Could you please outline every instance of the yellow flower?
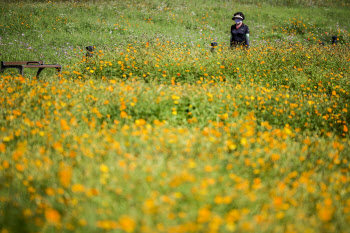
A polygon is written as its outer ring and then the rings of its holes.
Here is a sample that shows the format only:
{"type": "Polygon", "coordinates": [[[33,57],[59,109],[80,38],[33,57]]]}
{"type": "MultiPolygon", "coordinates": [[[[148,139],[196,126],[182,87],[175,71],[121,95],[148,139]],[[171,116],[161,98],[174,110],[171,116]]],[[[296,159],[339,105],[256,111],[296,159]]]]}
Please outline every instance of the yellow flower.
{"type": "Polygon", "coordinates": [[[24,211],[23,209],[23,214],[25,217],[29,217],[33,215],[32,211],[29,209],[25,209],[24,211]]]}
{"type": "Polygon", "coordinates": [[[116,221],[110,220],[100,220],[102,221],[97,221],[96,223],[97,227],[107,230],[116,229],[118,227],[118,223],[116,221]]]}
{"type": "Polygon", "coordinates": [[[45,191],[48,196],[53,196],[55,194],[55,190],[53,188],[49,187],[48,189],[47,187],[45,191]]]}
{"type": "Polygon", "coordinates": [[[276,218],[279,219],[283,219],[285,215],[286,214],[282,211],[280,211],[276,214],[276,218]]]}
{"type": "Polygon", "coordinates": [[[72,187],[72,192],[76,193],[80,193],[85,191],[85,187],[81,184],[74,184],[72,187]]]}
{"type": "Polygon", "coordinates": [[[226,221],[229,223],[233,223],[237,221],[241,218],[241,214],[239,210],[235,209],[232,209],[226,216],[226,221]]]}
{"type": "Polygon", "coordinates": [[[83,226],[87,225],[87,221],[84,219],[79,219],[79,225],[83,226]]]}
{"type": "Polygon", "coordinates": [[[104,165],[106,164],[101,164],[100,167],[100,171],[104,173],[107,173],[109,170],[108,166],[104,165]]]}
{"type": "Polygon", "coordinates": [[[247,139],[243,137],[240,141],[243,146],[247,145],[248,143],[247,139]]]}
{"type": "Polygon", "coordinates": [[[121,217],[118,222],[119,222],[119,224],[120,228],[126,232],[133,232],[135,229],[136,224],[135,220],[128,216],[125,216],[125,215],[121,217]]]}
{"type": "Polygon", "coordinates": [[[243,232],[252,231],[253,230],[253,226],[251,222],[247,221],[243,222],[241,226],[243,230],[243,232]]]}
{"type": "Polygon", "coordinates": [[[154,200],[150,198],[146,200],[143,204],[143,212],[147,214],[153,214],[158,212],[158,207],[154,201],[154,200]]]}

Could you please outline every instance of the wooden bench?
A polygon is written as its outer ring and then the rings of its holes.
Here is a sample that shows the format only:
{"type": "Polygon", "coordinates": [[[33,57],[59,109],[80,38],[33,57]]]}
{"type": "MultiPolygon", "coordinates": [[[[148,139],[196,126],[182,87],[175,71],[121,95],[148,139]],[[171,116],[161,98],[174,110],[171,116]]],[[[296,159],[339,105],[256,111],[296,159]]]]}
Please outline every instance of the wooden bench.
{"type": "Polygon", "coordinates": [[[44,64],[44,62],[42,61],[19,61],[7,62],[3,61],[2,60],[1,65],[0,73],[4,72],[4,70],[11,68],[13,68],[18,69],[19,73],[23,76],[23,72],[24,68],[38,68],[38,73],[37,71],[36,77],[39,77],[40,74],[44,68],[56,68],[56,69],[60,74],[61,70],[61,65],[55,64],[44,64]]]}

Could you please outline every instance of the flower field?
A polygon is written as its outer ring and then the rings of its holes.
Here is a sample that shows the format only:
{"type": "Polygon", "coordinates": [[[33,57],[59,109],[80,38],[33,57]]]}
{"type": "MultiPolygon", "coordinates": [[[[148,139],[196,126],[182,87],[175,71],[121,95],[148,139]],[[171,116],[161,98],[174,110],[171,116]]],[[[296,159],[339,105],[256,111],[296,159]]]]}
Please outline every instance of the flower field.
{"type": "Polygon", "coordinates": [[[272,1],[239,1],[229,13],[229,2],[209,1],[208,5],[200,1],[132,1],[40,1],[6,2],[0,8],[0,60],[43,60],[47,63],[60,63],[64,68],[60,75],[53,70],[44,70],[39,78],[34,77],[35,70],[26,69],[23,77],[15,69],[0,74],[0,233],[25,232],[298,232],[349,232],[350,226],[350,101],[350,83],[349,22],[346,18],[350,10],[347,1],[300,1],[307,7],[299,8],[284,0],[282,6],[272,1]],[[238,9],[245,12],[251,31],[252,44],[249,49],[228,47],[231,18],[238,9]],[[337,13],[340,20],[335,28],[320,19],[331,12],[337,13]],[[96,46],[92,56],[86,56],[86,45],[96,46]],[[332,45],[330,40],[336,34],[338,45],[332,45]],[[218,41],[218,47],[210,48],[211,41],[218,41]]]}

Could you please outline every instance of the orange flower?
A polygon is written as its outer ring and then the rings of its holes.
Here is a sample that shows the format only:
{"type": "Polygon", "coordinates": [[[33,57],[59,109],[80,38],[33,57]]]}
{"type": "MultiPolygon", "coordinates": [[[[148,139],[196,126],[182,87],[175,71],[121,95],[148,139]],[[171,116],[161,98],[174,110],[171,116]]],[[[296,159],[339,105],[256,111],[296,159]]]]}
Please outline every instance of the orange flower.
{"type": "Polygon", "coordinates": [[[66,120],[62,119],[61,119],[60,123],[62,130],[66,131],[70,129],[69,125],[68,125],[66,120]]]}
{"type": "Polygon", "coordinates": [[[51,208],[49,208],[45,210],[45,217],[48,222],[54,225],[58,225],[60,223],[61,217],[60,213],[56,210],[51,208]]]}
{"type": "Polygon", "coordinates": [[[279,208],[283,203],[283,201],[282,197],[277,197],[279,196],[273,198],[273,202],[275,206],[275,207],[279,208]]]}
{"type": "Polygon", "coordinates": [[[4,168],[9,168],[10,165],[9,165],[8,161],[4,160],[2,165],[3,165],[4,168]]]}
{"type": "Polygon", "coordinates": [[[280,155],[278,154],[272,154],[271,156],[271,160],[274,161],[276,161],[280,159],[280,155]]]}
{"type": "Polygon", "coordinates": [[[204,223],[209,221],[211,217],[211,215],[212,215],[210,210],[206,208],[202,208],[198,210],[198,214],[197,221],[200,223],[204,223]]]}
{"type": "Polygon", "coordinates": [[[89,190],[88,190],[86,194],[86,195],[90,197],[93,196],[97,196],[99,193],[97,189],[93,188],[89,190]]]}
{"type": "Polygon", "coordinates": [[[122,118],[125,118],[129,115],[124,111],[123,110],[120,114],[121,119],[122,118]]]}
{"type": "Polygon", "coordinates": [[[0,143],[0,152],[5,153],[6,149],[6,145],[4,143],[0,143]]]}
{"type": "Polygon", "coordinates": [[[12,87],[8,87],[7,90],[8,93],[12,93],[14,91],[12,87]]]}
{"type": "Polygon", "coordinates": [[[334,210],[331,208],[324,206],[325,207],[321,207],[318,211],[318,215],[321,220],[326,222],[331,220],[333,215],[334,210]]]}
{"type": "Polygon", "coordinates": [[[22,164],[18,164],[18,162],[15,166],[18,171],[23,172],[24,170],[24,166],[22,164]]]}
{"type": "Polygon", "coordinates": [[[61,162],[60,167],[58,174],[59,180],[62,186],[66,188],[70,186],[71,182],[72,174],[72,167],[66,164],[62,163],[61,162]]]}

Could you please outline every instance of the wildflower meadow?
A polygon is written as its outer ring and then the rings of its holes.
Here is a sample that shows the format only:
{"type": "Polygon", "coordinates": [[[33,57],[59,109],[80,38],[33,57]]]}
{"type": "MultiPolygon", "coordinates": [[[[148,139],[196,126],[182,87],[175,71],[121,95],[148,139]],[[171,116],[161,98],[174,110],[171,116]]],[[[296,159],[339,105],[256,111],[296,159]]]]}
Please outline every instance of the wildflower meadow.
{"type": "Polygon", "coordinates": [[[33,0],[13,1],[5,0],[0,5],[0,61],[43,61],[47,64],[61,64],[62,72],[47,68],[37,78],[35,69],[25,69],[22,77],[15,68],[0,73],[0,233],[73,232],[91,233],[110,232],[226,232],[289,233],[350,232],[350,17],[350,3],[346,0],[281,0],[247,1],[201,0],[133,0],[129,1],[85,0],[33,0]],[[250,31],[250,48],[229,47],[232,16],[237,11],[244,12],[250,31]],[[91,53],[86,50],[86,46],[94,46],[91,53]]]}

